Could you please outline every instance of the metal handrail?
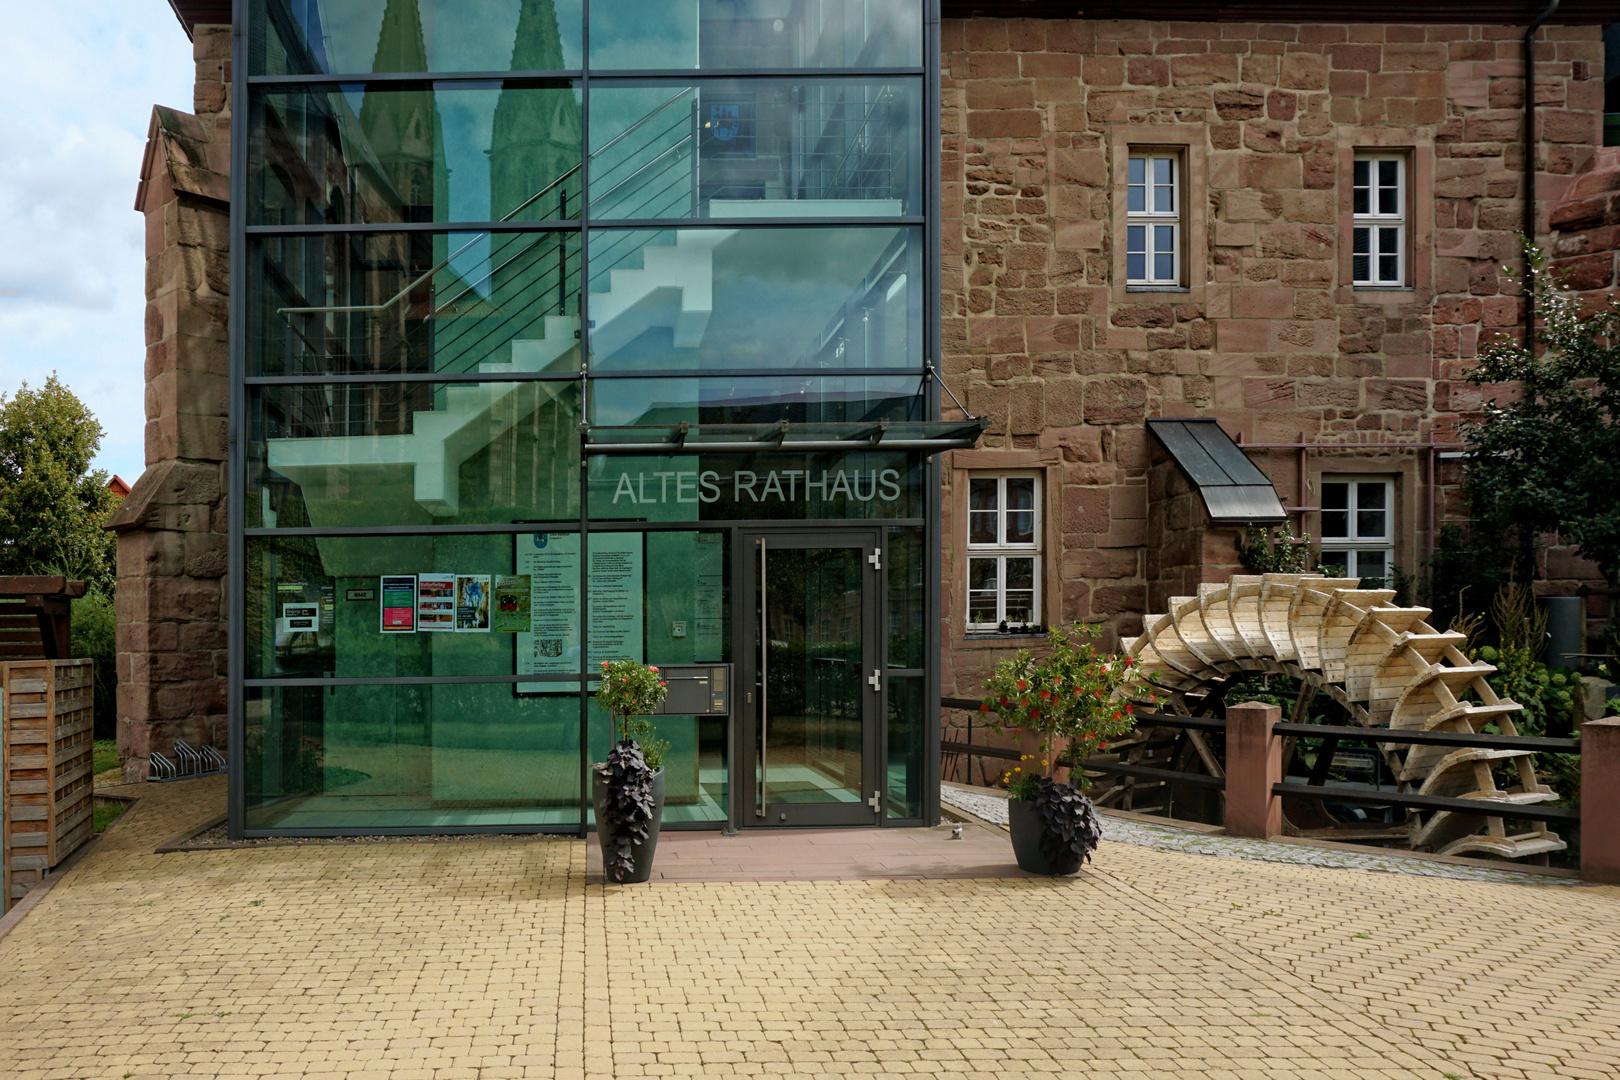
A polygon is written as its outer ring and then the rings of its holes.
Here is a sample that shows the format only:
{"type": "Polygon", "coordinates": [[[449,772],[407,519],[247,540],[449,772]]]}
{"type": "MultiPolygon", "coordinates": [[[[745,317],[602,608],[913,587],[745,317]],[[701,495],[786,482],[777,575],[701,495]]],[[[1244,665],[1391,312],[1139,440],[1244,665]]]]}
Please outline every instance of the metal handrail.
{"type": "Polygon", "coordinates": [[[1371,789],[1313,785],[1283,782],[1272,785],[1273,795],[1383,806],[1396,806],[1404,809],[1457,812],[1480,816],[1550,822],[1580,821],[1579,810],[1519,804],[1487,798],[1457,798],[1409,794],[1371,789]]]}
{"type": "MultiPolygon", "coordinates": [[[[1225,790],[1224,778],[1122,763],[1086,761],[1078,767],[1084,771],[1162,781],[1213,790],[1225,790]]],[[[971,756],[987,757],[1002,760],[1019,760],[1027,756],[1017,751],[952,740],[941,740],[941,750],[965,753],[971,756]]],[[[1077,767],[1071,759],[1060,758],[1054,763],[1059,767],[1072,769],[1077,767]]]]}
{"type": "Polygon", "coordinates": [[[1579,753],[1580,739],[1527,736],[1513,736],[1483,733],[1448,732],[1290,723],[1273,724],[1274,734],[1298,737],[1323,737],[1338,740],[1358,740],[1379,743],[1446,746],[1464,748],[1522,750],[1536,752],[1556,752],[1579,753]]]}
{"type": "MultiPolygon", "coordinates": [[[[376,305],[355,305],[312,307],[290,307],[277,309],[277,314],[365,313],[386,311],[477,243],[487,230],[474,233],[473,238],[401,289],[397,294],[388,300],[376,305]]],[[[505,223],[582,168],[581,164],[574,166],[498,220],[505,223]]]]}

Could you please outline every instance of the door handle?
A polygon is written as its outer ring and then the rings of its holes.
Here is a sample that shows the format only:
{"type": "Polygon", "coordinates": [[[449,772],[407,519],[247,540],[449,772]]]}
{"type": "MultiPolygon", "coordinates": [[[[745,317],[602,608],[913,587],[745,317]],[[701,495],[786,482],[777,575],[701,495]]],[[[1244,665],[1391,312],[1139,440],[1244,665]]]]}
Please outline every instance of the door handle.
{"type": "Polygon", "coordinates": [[[868,677],[867,681],[873,690],[877,691],[881,691],[881,669],[874,669],[873,673],[868,677]]]}

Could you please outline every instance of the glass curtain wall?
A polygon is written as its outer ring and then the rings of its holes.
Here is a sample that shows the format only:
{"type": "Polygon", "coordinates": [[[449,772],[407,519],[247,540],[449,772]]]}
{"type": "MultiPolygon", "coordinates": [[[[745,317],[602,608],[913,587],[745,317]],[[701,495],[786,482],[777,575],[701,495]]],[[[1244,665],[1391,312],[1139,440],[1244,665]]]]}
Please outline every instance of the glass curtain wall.
{"type": "MultiPolygon", "coordinates": [[[[739,520],[886,519],[908,569],[890,578],[890,664],[898,676],[886,709],[891,818],[919,815],[923,717],[920,594],[926,464],[909,454],[592,457],[582,450],[588,427],[928,420],[923,376],[928,348],[924,14],[922,0],[251,0],[244,49],[244,199],[236,214],[239,481],[237,634],[241,772],[231,825],[245,833],[581,827],[583,763],[606,752],[607,720],[589,700],[593,667],[616,655],[662,664],[733,662],[731,569],[739,520]],[[742,505],[779,473],[806,477],[805,499],[742,505]],[[829,491],[844,483],[839,499],[810,500],[811,476],[829,491]],[[648,476],[673,495],[647,499],[648,476]]],[[[723,823],[729,800],[726,718],[661,717],[657,734],[670,742],[667,822],[723,823]]]]}

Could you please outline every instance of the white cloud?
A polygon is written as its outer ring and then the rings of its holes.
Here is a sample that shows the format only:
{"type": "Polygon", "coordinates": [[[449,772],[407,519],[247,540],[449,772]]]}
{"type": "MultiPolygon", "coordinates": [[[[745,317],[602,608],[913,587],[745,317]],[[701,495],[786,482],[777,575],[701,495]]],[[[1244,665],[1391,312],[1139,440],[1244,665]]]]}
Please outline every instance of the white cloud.
{"type": "Polygon", "coordinates": [[[158,103],[190,111],[193,75],[192,48],[166,0],[101,0],[93,15],[57,4],[2,2],[6,32],[0,36],[0,216],[0,392],[12,392],[24,381],[37,386],[53,371],[89,405],[106,430],[98,465],[133,481],[144,469],[144,222],[133,206],[152,105],[158,103]]]}

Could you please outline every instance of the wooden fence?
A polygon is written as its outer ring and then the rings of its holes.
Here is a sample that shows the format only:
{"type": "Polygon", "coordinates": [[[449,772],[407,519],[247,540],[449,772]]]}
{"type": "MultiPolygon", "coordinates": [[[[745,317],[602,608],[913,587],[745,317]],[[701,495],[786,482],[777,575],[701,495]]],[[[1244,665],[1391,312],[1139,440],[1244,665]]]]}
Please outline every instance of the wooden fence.
{"type": "Polygon", "coordinates": [[[93,660],[38,660],[0,662],[0,858],[4,881],[0,889],[0,911],[7,908],[93,835],[93,660]]]}

